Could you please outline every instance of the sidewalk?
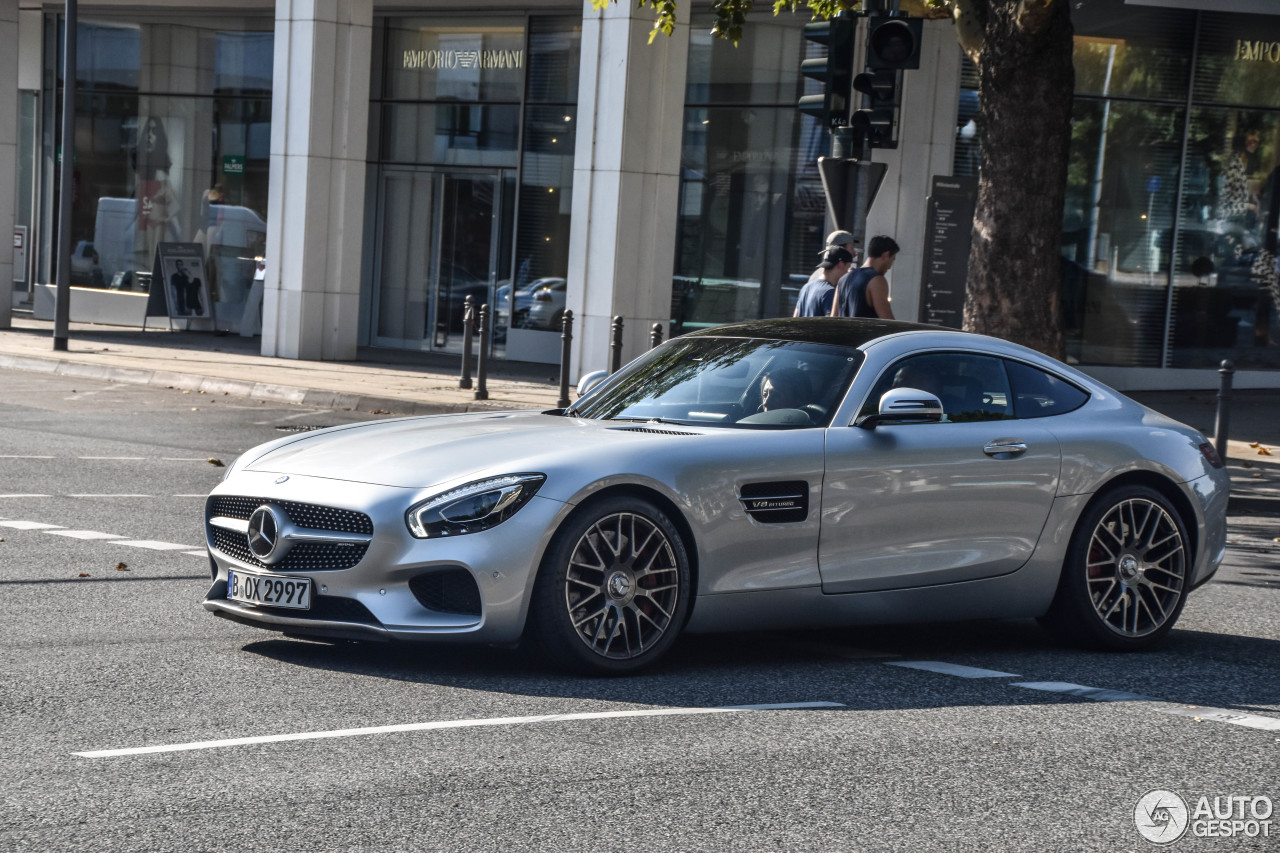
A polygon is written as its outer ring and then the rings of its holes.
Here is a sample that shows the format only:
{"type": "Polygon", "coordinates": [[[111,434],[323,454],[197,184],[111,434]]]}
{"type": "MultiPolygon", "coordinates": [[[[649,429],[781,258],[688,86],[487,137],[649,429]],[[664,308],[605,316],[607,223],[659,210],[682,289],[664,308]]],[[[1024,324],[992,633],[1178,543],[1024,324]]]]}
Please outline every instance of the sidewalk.
{"type": "Polygon", "coordinates": [[[316,407],[411,415],[521,408],[554,408],[559,394],[559,366],[490,361],[487,385],[489,400],[476,401],[473,390],[458,389],[462,356],[370,349],[362,349],[356,362],[312,361],[260,356],[260,339],[200,332],[175,332],[71,323],[68,352],[53,351],[52,323],[15,313],[11,330],[0,330],[0,368],[26,370],[304,404],[316,407]]]}
{"type": "MultiPolygon", "coordinates": [[[[492,361],[487,384],[490,399],[476,402],[473,390],[459,390],[460,356],[362,348],[355,362],[309,361],[260,356],[260,339],[195,332],[150,331],[71,323],[68,352],[55,352],[52,347],[52,323],[16,313],[10,330],[0,330],[0,369],[24,370],[297,403],[311,406],[381,414],[412,415],[523,408],[555,409],[559,391],[558,366],[492,361]]],[[[1229,437],[1228,468],[1232,478],[1232,513],[1280,516],[1280,390],[1247,390],[1233,393],[1229,437]]],[[[1213,436],[1216,407],[1216,391],[1131,392],[1131,398],[1213,436]]]]}

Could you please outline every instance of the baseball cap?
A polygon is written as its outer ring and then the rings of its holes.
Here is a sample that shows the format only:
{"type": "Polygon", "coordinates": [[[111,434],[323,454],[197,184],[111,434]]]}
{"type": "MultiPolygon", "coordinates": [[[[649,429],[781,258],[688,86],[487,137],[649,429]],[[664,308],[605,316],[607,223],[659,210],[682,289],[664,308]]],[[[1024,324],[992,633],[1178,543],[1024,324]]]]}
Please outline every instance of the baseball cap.
{"type": "Polygon", "coordinates": [[[844,230],[837,230],[832,232],[827,236],[826,243],[827,247],[834,246],[844,246],[850,244],[855,244],[858,242],[852,233],[844,230]]]}
{"type": "Polygon", "coordinates": [[[824,251],[819,267],[823,269],[832,269],[840,263],[853,263],[854,259],[853,255],[841,246],[833,246],[824,251]]]}

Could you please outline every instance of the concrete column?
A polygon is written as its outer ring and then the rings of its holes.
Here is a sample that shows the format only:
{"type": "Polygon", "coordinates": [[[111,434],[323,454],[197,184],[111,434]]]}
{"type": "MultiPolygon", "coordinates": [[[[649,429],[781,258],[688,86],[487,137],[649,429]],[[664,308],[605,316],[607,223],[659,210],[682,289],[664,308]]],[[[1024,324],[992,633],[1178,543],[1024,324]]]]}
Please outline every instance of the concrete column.
{"type": "Polygon", "coordinates": [[[608,366],[611,317],[624,316],[624,363],[648,349],[651,324],[669,322],[675,247],[688,44],[690,3],[679,4],[679,23],[673,36],[658,35],[650,45],[648,41],[654,18],[652,7],[636,8],[632,2],[613,3],[599,13],[586,1],[584,12],[568,276],[567,304],[576,317],[571,376],[608,366]]]}
{"type": "Polygon", "coordinates": [[[353,360],[357,352],[372,32],[373,0],[276,0],[269,196],[262,339],[262,354],[289,358],[353,360]]]}
{"type": "Polygon", "coordinates": [[[12,315],[13,247],[11,236],[13,229],[17,172],[18,80],[18,0],[0,0],[0,295],[0,329],[10,328],[12,315]]]}
{"type": "Polygon", "coordinates": [[[961,62],[961,53],[951,20],[926,20],[923,28],[921,69],[905,71],[897,150],[875,149],[872,160],[888,164],[887,174],[867,217],[867,236],[890,234],[902,248],[889,277],[892,304],[895,318],[913,322],[917,319],[924,269],[925,230],[927,215],[926,201],[933,175],[952,175],[961,62]]]}

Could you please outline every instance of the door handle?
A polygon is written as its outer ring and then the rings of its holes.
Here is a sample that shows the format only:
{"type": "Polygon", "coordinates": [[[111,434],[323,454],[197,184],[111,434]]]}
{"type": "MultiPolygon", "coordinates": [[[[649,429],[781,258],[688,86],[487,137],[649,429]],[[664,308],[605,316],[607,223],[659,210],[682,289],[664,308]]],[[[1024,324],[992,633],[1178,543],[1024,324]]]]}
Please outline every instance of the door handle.
{"type": "Polygon", "coordinates": [[[1027,445],[1024,441],[1014,438],[998,438],[987,443],[983,448],[983,452],[988,455],[994,457],[1006,456],[1010,457],[1020,455],[1027,450],[1027,445]]]}

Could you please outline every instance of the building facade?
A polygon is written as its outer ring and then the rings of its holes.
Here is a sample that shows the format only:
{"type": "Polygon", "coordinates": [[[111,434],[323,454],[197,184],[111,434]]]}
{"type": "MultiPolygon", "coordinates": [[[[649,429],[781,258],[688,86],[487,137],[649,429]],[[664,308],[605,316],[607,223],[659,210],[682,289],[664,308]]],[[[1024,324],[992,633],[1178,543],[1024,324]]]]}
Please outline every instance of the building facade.
{"type": "MultiPolygon", "coordinates": [[[[200,311],[180,315],[189,327],[260,335],[264,355],[350,360],[361,346],[460,353],[465,300],[491,306],[489,344],[496,359],[558,362],[563,311],[575,316],[574,374],[606,365],[612,317],[624,317],[624,358],[646,349],[654,323],[670,334],[737,320],[788,315],[830,228],[815,158],[827,152],[827,133],[794,107],[806,88],[799,64],[818,49],[803,38],[804,17],[756,12],[739,45],[711,38],[709,11],[683,2],[676,34],[649,41],[653,10],[533,1],[484,4],[342,0],[243,2],[228,7],[180,2],[81,4],[78,23],[71,240],[72,307],[121,304],[175,314],[171,269],[157,265],[157,247],[181,247],[199,258],[200,311]]],[[[1264,0],[1224,0],[1207,12],[1184,0],[1083,0],[1073,5],[1077,83],[1062,255],[1068,360],[1122,388],[1214,387],[1222,358],[1236,362],[1240,386],[1280,386],[1280,286],[1275,262],[1280,203],[1280,10],[1264,0]]],[[[981,139],[974,76],[946,19],[925,22],[921,69],[906,73],[897,149],[875,151],[888,172],[868,216],[867,232],[893,234],[903,249],[890,280],[898,318],[938,320],[931,217],[940,180],[973,178],[981,139]]],[[[0,0],[0,109],[14,121],[0,123],[0,218],[13,215],[16,248],[0,255],[0,274],[13,270],[13,306],[41,311],[55,277],[62,84],[62,5],[0,0]]]]}

